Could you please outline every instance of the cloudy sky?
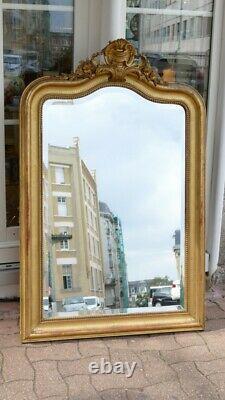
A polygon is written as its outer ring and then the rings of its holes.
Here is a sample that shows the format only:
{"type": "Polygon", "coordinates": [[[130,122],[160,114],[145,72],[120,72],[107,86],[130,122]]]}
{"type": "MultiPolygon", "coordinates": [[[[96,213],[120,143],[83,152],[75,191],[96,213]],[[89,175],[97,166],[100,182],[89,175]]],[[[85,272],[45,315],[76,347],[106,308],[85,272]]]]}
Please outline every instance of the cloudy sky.
{"type": "Polygon", "coordinates": [[[129,280],[145,279],[167,275],[176,280],[175,258],[172,249],[174,242],[173,235],[175,230],[181,228],[182,193],[184,186],[184,126],[185,114],[182,107],[174,105],[158,104],[150,102],[128,89],[112,87],[102,89],[86,97],[72,101],[62,101],[49,100],[45,102],[43,110],[43,154],[45,161],[47,156],[47,145],[71,146],[73,142],[73,137],[80,137],[80,155],[90,170],[96,170],[99,200],[107,203],[113,213],[119,216],[122,222],[125,249],[129,280]]]}

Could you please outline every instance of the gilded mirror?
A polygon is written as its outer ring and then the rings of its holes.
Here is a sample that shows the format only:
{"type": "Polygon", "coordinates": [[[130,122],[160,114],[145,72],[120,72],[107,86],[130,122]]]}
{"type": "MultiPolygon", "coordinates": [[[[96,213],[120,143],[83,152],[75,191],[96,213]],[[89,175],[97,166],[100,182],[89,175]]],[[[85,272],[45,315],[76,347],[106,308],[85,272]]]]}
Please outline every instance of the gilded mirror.
{"type": "Polygon", "coordinates": [[[81,62],[74,73],[57,77],[46,77],[36,80],[25,90],[21,103],[21,333],[23,342],[101,336],[109,336],[203,329],[204,323],[203,301],[204,289],[204,123],[205,117],[202,99],[193,89],[182,85],[166,84],[143,56],[138,57],[133,46],[123,38],[110,43],[100,52],[93,55],[89,60],[81,62]]]}

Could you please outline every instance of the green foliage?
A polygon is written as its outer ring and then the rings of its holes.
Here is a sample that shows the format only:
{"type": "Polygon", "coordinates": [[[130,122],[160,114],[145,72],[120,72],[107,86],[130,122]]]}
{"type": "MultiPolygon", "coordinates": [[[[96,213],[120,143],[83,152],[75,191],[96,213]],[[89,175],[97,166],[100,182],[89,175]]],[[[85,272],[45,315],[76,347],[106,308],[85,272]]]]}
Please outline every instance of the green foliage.
{"type": "Polygon", "coordinates": [[[156,277],[152,279],[148,280],[148,286],[149,288],[153,286],[165,286],[169,285],[168,286],[172,284],[173,283],[173,279],[172,281],[167,275],[163,277],[156,277]]]}
{"type": "Polygon", "coordinates": [[[136,307],[148,307],[148,294],[138,294],[137,296],[136,303],[136,307]]]}

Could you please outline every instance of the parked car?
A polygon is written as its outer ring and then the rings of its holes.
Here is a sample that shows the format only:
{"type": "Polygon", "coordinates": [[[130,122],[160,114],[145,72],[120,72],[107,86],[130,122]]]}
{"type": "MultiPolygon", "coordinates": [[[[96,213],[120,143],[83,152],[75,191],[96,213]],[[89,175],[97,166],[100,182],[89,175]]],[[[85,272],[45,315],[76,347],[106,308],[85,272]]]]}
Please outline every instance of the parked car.
{"type": "Polygon", "coordinates": [[[62,301],[63,309],[63,310],[67,312],[76,311],[84,311],[88,309],[83,297],[79,296],[75,297],[67,298],[62,301]]]}
{"type": "Polygon", "coordinates": [[[3,58],[4,62],[4,69],[5,73],[8,73],[14,75],[20,75],[22,72],[23,63],[22,62],[22,58],[20,55],[12,54],[4,54],[3,58]]]}
{"type": "Polygon", "coordinates": [[[149,299],[148,306],[152,306],[152,302],[154,294],[157,290],[161,292],[164,292],[164,288],[166,290],[171,288],[171,284],[170,286],[166,285],[164,286],[151,286],[149,292],[149,299]]]}
{"type": "Polygon", "coordinates": [[[104,305],[102,299],[96,296],[87,296],[89,297],[84,297],[84,300],[87,306],[87,309],[90,310],[94,310],[103,309],[104,305]]]}
{"type": "Polygon", "coordinates": [[[172,285],[171,294],[172,300],[180,300],[180,280],[175,280],[177,281],[174,281],[172,285]]]}
{"type": "Polygon", "coordinates": [[[153,296],[152,302],[152,306],[155,307],[167,306],[172,305],[177,305],[179,304],[179,300],[173,300],[171,296],[171,287],[167,288],[161,289],[156,290],[153,296]]]}

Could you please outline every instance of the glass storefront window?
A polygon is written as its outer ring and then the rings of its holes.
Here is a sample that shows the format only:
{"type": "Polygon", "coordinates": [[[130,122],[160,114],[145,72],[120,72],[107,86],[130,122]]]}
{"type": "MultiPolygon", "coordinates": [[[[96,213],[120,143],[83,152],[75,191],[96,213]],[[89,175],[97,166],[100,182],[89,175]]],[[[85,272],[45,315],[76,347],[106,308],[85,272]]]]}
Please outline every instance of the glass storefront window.
{"type": "Polygon", "coordinates": [[[206,11],[212,11],[213,9],[213,1],[201,0],[127,0],[127,7],[136,7],[156,9],[164,9],[166,8],[182,10],[195,10],[193,9],[200,11],[202,10],[206,11]]]}
{"type": "Polygon", "coordinates": [[[73,56],[72,52],[73,32],[73,16],[71,12],[61,12],[13,10],[5,10],[3,14],[4,30],[4,50],[3,59],[4,63],[5,91],[5,119],[18,118],[18,110],[19,100],[25,86],[38,77],[49,72],[53,74],[61,72],[70,72],[72,68],[72,62],[73,56]]]}
{"type": "Polygon", "coordinates": [[[19,226],[19,132],[18,125],[5,125],[5,165],[6,187],[6,212],[7,226],[19,226]]]}
{"type": "Polygon", "coordinates": [[[72,6],[73,4],[73,0],[38,0],[40,1],[34,0],[3,0],[3,3],[23,4],[40,5],[55,5],[68,6],[72,6]]]}
{"type": "Polygon", "coordinates": [[[211,34],[213,1],[205,0],[172,0],[168,1],[144,0],[127,0],[127,21],[126,38],[133,43],[140,53],[145,54],[154,68],[169,82],[176,82],[189,84],[199,91],[205,100],[207,100],[208,78],[211,34]],[[140,13],[132,12],[132,7],[141,7],[140,13]],[[153,9],[157,9],[157,14],[155,14],[153,9]],[[151,10],[148,15],[148,9],[151,10]]]}
{"type": "Polygon", "coordinates": [[[13,9],[3,9],[3,47],[4,81],[5,124],[5,147],[6,169],[6,204],[7,226],[18,226],[19,183],[18,166],[18,133],[19,103],[21,95],[25,87],[32,81],[40,76],[48,74],[69,73],[73,68],[73,22],[74,18],[72,9],[66,5],[72,6],[73,0],[29,1],[10,1],[10,3],[17,3],[30,4],[30,9],[26,10],[17,8],[13,9]],[[56,6],[55,10],[50,10],[32,9],[33,4],[43,5],[44,4],[56,6]],[[59,4],[65,6],[65,10],[56,11],[59,4]]]}

